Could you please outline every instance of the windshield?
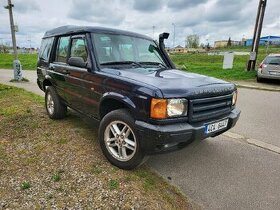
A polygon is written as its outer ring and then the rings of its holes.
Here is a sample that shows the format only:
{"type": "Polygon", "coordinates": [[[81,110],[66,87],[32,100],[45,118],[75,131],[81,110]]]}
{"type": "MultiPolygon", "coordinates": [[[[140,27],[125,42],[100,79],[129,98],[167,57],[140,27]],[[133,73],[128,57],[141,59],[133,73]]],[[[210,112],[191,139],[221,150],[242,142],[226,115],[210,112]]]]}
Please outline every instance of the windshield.
{"type": "Polygon", "coordinates": [[[150,70],[164,69],[167,68],[165,63],[159,52],[160,52],[155,42],[145,39],[129,36],[124,35],[104,34],[93,34],[93,44],[96,48],[98,61],[101,67],[120,68],[127,68],[127,64],[133,68],[142,68],[150,70]]]}

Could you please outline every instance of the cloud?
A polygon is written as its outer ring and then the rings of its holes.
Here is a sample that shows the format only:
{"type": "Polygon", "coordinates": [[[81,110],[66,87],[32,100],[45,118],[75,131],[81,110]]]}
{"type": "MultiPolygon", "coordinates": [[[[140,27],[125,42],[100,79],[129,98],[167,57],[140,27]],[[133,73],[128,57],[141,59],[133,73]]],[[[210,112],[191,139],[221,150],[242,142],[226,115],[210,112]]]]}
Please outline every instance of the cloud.
{"type": "Polygon", "coordinates": [[[26,1],[22,1],[16,2],[16,3],[14,7],[14,10],[19,13],[25,14],[31,12],[33,13],[36,12],[40,11],[40,8],[38,2],[33,0],[24,0],[26,1]]]}
{"type": "Polygon", "coordinates": [[[252,5],[250,1],[244,0],[235,1],[229,0],[218,0],[207,9],[205,16],[206,19],[211,22],[223,22],[234,21],[238,21],[242,18],[241,14],[242,10],[248,6],[248,4],[249,2],[251,6],[252,5]]]}
{"type": "Polygon", "coordinates": [[[134,0],[133,8],[136,10],[143,12],[151,12],[156,11],[162,8],[163,4],[163,1],[161,0],[134,0]]]}
{"type": "Polygon", "coordinates": [[[167,4],[168,7],[174,10],[182,10],[182,9],[194,7],[203,3],[207,2],[207,0],[194,0],[196,1],[192,0],[169,0],[167,4]]]}
{"type": "MultiPolygon", "coordinates": [[[[195,33],[201,37],[201,41],[205,43],[207,38],[212,44],[214,40],[224,39],[228,39],[229,35],[233,40],[239,40],[244,36],[248,38],[252,38],[258,4],[257,0],[168,0],[86,0],[49,0],[45,1],[31,0],[12,0],[15,5],[14,10],[14,19],[19,28],[17,35],[18,44],[23,46],[29,44],[28,40],[32,40],[32,45],[39,46],[43,33],[47,30],[64,25],[93,25],[122,29],[136,32],[157,38],[159,33],[166,32],[170,32],[170,37],[166,42],[168,46],[173,46],[173,27],[172,23],[175,23],[175,45],[184,45],[184,40],[187,35],[195,33]],[[152,26],[155,26],[154,34],[152,26]]],[[[262,35],[279,35],[280,15],[279,16],[280,0],[268,0],[263,27],[262,35]]],[[[2,7],[8,4],[6,0],[0,2],[0,37],[5,42],[11,42],[9,19],[8,11],[2,7]]]]}
{"type": "Polygon", "coordinates": [[[121,11],[120,6],[116,0],[105,1],[93,0],[73,0],[72,5],[68,13],[68,17],[74,19],[86,22],[90,22],[94,24],[99,24],[118,25],[124,20],[125,16],[125,14],[121,11]]]}

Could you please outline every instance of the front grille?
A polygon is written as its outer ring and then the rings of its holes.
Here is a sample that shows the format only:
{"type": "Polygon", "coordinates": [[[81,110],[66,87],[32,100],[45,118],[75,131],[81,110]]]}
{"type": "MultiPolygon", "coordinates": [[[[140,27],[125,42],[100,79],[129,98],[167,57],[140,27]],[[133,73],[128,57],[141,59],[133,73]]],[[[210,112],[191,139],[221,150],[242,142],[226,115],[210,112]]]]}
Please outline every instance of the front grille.
{"type": "Polygon", "coordinates": [[[196,122],[204,120],[212,119],[226,114],[230,113],[232,109],[232,94],[228,95],[221,96],[208,98],[196,99],[189,100],[189,121],[192,122],[196,122]]]}

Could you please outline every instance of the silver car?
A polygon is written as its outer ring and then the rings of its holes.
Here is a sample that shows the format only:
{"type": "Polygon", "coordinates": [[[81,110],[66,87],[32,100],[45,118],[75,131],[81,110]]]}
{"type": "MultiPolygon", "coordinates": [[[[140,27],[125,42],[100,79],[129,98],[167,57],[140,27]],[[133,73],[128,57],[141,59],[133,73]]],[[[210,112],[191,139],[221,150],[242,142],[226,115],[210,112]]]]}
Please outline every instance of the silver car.
{"type": "Polygon", "coordinates": [[[264,79],[276,79],[280,80],[280,54],[270,54],[264,59],[259,68],[257,74],[257,81],[260,82],[264,79]]]}

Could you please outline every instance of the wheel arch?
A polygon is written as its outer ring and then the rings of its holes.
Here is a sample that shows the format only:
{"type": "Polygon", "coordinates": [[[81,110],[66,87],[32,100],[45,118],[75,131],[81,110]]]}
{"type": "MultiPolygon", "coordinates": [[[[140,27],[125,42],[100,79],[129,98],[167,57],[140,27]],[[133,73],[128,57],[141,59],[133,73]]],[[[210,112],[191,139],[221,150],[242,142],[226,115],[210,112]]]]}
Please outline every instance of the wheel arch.
{"type": "Polygon", "coordinates": [[[99,116],[101,120],[107,113],[119,109],[124,108],[128,109],[131,113],[134,113],[136,109],[136,106],[131,99],[126,96],[120,95],[122,94],[110,92],[103,95],[102,99],[100,100],[99,111],[99,116]]]}

